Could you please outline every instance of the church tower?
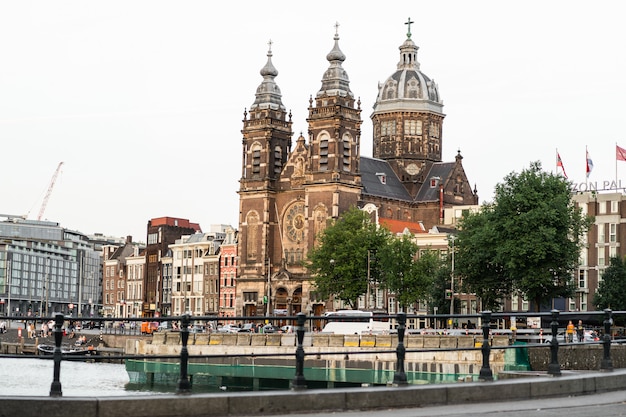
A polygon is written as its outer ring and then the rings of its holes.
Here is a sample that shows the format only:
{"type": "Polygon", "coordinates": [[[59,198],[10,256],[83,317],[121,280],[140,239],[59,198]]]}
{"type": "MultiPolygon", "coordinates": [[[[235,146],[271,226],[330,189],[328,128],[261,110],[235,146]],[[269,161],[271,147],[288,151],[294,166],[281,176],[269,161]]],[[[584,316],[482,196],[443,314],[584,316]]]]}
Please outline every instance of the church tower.
{"type": "MultiPolygon", "coordinates": [[[[281,90],[274,81],[278,73],[271,60],[272,55],[271,42],[267,55],[267,62],[260,72],[263,79],[256,91],[256,97],[248,113],[244,111],[242,150],[242,175],[240,181],[240,214],[239,223],[240,229],[238,247],[240,271],[239,281],[245,293],[245,287],[250,284],[256,292],[256,286],[261,286],[269,272],[270,264],[269,260],[274,242],[273,230],[276,226],[275,212],[277,188],[279,184],[281,172],[286,162],[291,145],[292,129],[291,113],[288,115],[282,101],[281,90]]],[[[250,305],[255,307],[258,300],[258,294],[251,297],[250,305]]],[[[253,315],[257,312],[253,307],[247,314],[253,315]]]]}
{"type": "MultiPolygon", "coordinates": [[[[321,87],[314,100],[309,101],[309,116],[307,120],[309,128],[310,154],[309,174],[307,180],[308,207],[311,212],[311,218],[321,216],[312,214],[314,210],[323,207],[328,210],[327,217],[336,218],[350,207],[357,205],[361,189],[360,166],[360,155],[361,115],[360,100],[355,104],[355,97],[350,89],[348,74],[341,64],[347,59],[339,46],[338,23],[335,27],[334,46],[327,56],[329,66],[323,75],[321,87]]],[[[314,244],[314,233],[309,244],[314,244]]]]}
{"type": "Polygon", "coordinates": [[[408,27],[407,38],[400,47],[400,59],[397,65],[397,69],[379,88],[378,94],[371,117],[373,124],[373,157],[387,161],[390,165],[411,196],[415,197],[423,183],[428,180],[425,177],[433,163],[442,161],[442,146],[443,102],[440,98],[437,84],[422,72],[417,57],[418,48],[411,38],[410,26],[413,22],[410,19],[405,23],[408,27]]]}

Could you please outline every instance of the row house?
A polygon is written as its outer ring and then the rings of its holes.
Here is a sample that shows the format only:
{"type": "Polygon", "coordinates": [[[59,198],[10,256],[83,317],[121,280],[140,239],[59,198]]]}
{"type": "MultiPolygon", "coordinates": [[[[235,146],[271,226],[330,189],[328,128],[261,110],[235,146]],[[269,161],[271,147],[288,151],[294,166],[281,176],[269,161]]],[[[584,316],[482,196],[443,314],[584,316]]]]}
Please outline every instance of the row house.
{"type": "Polygon", "coordinates": [[[132,243],[132,237],[128,236],[125,244],[121,246],[111,245],[106,245],[102,246],[103,254],[103,315],[109,317],[128,317],[129,315],[127,308],[127,260],[133,256],[137,256],[139,252],[139,246],[132,243]]]}

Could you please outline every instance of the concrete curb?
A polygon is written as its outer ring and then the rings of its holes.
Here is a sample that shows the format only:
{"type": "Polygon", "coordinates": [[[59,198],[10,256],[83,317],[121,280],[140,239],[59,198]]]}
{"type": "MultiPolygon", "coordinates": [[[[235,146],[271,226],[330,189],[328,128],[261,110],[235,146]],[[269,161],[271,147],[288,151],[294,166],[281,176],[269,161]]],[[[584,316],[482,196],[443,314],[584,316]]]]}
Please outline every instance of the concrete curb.
{"type": "Polygon", "coordinates": [[[48,417],[64,417],[70,415],[79,415],[83,417],[167,417],[249,416],[267,414],[281,414],[315,412],[368,410],[511,401],[568,396],[588,395],[602,392],[626,390],[626,369],[620,369],[613,372],[586,372],[557,377],[544,376],[509,379],[492,382],[480,382],[426,385],[411,385],[403,387],[381,387],[288,391],[271,391],[205,394],[173,394],[119,397],[0,397],[0,416],[40,417],[43,413],[48,417]]]}

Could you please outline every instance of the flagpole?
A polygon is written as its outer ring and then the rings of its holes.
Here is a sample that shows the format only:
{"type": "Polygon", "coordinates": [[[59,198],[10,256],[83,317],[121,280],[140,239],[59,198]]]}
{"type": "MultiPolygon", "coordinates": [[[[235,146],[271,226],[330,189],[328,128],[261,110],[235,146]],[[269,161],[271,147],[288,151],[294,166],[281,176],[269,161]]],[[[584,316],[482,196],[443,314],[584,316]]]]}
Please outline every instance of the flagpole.
{"type": "Polygon", "coordinates": [[[617,161],[618,163],[617,154],[617,141],[615,144],[616,155],[615,153],[615,183],[617,188],[618,180],[618,173],[617,168],[618,170],[618,166],[617,161]]]}

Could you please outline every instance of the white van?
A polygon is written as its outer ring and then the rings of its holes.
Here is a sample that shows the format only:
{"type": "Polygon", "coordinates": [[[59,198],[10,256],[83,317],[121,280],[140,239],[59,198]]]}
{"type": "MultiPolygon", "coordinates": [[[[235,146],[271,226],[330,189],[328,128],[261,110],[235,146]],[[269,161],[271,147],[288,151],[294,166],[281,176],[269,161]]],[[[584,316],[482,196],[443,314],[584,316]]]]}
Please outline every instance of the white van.
{"type": "Polygon", "coordinates": [[[389,325],[388,321],[377,320],[372,312],[368,311],[352,310],[340,310],[335,312],[328,312],[324,315],[328,323],[322,328],[322,333],[328,333],[348,335],[353,334],[359,335],[364,334],[380,334],[389,332],[389,325]]]}

